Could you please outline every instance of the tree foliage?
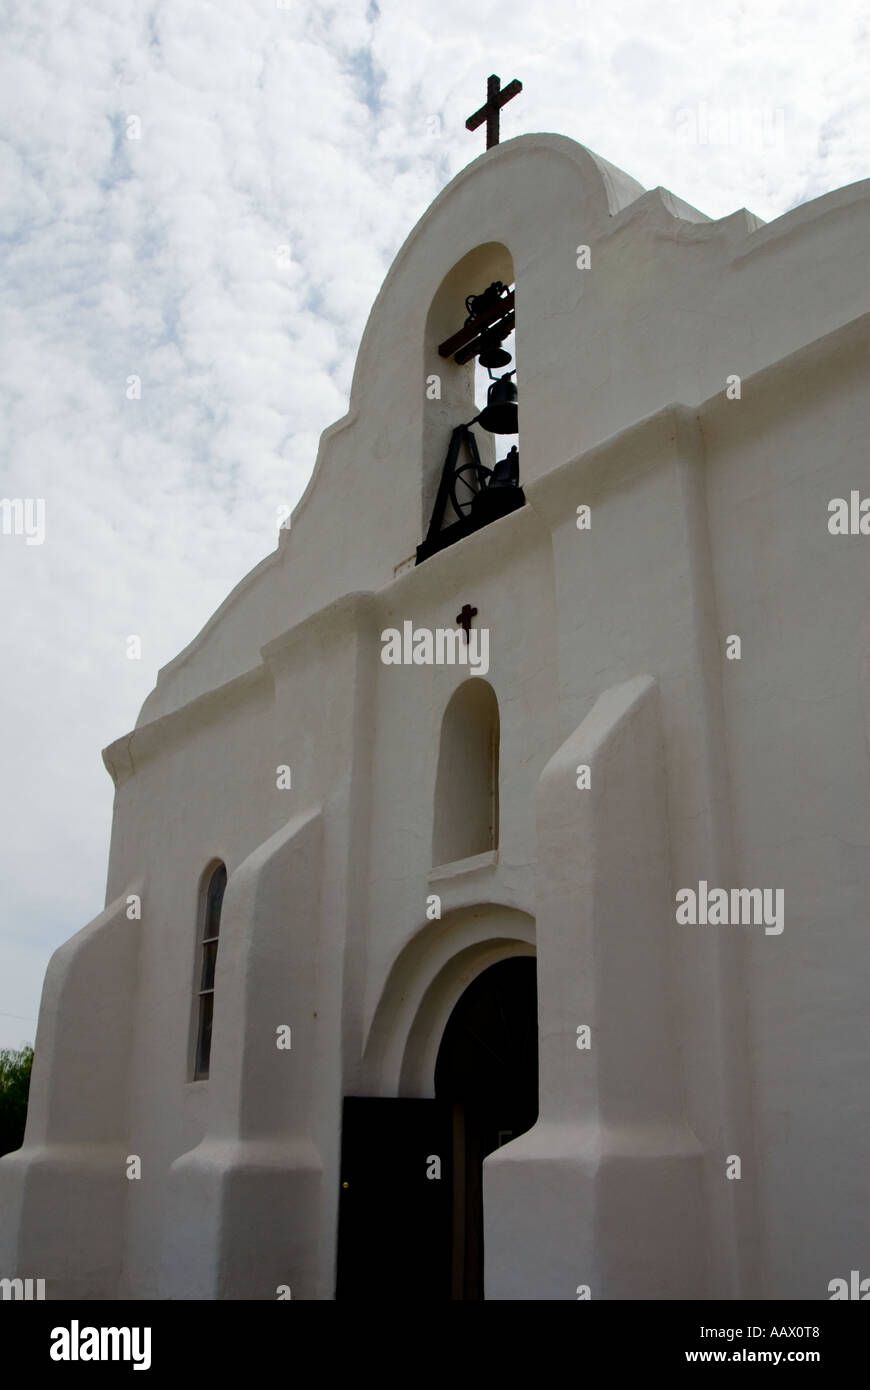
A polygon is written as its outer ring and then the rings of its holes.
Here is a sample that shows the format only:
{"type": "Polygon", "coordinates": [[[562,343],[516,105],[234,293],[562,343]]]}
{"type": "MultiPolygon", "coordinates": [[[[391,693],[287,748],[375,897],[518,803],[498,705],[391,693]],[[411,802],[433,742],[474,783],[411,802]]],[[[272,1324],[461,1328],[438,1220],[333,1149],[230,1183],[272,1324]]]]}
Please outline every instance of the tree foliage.
{"type": "Polygon", "coordinates": [[[0,1155],[19,1148],[23,1142],[34,1048],[28,1045],[17,1051],[12,1049],[0,1050],[0,1155]]]}

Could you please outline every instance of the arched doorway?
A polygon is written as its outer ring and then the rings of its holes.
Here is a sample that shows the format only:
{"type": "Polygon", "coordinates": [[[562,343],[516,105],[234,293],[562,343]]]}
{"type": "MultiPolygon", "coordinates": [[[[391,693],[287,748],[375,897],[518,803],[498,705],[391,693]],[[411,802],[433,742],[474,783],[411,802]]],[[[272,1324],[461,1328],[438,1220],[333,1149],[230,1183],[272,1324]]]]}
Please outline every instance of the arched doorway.
{"type": "Polygon", "coordinates": [[[536,966],[534,956],[516,956],[490,965],[467,986],[451,1013],[439,1048],[435,1073],[436,1100],[450,1108],[452,1120],[452,1254],[451,1297],[455,1300],[483,1300],[483,1226],[482,1167],[485,1156],[534,1126],[538,1113],[538,1071],[536,966]]]}
{"type": "Polygon", "coordinates": [[[447,912],[441,922],[428,923],[412,936],[392,966],[373,1017],[356,1091],[343,1097],[336,1261],[336,1298],[397,1303],[481,1297],[482,1240],[480,1236],[480,1208],[467,1193],[480,1192],[480,1168],[495,1128],[494,1146],[534,1124],[537,1108],[534,919],[517,909],[485,901],[447,912]],[[487,1086],[505,1101],[493,1118],[477,1101],[487,1086]],[[473,1062],[477,1037],[495,1054],[488,1084],[485,1062],[473,1062]],[[525,966],[526,986],[490,970],[516,963],[525,966]],[[464,1187],[457,1193],[454,1182],[455,1152],[458,1148],[464,1187]],[[463,1087],[456,1079],[464,1072],[479,1079],[476,1087],[463,1087]],[[531,1092],[532,1102],[514,1114],[514,1101],[531,1092]],[[513,1083],[497,1079],[513,1067],[519,1073],[513,1083]],[[439,1094],[436,1098],[436,1070],[440,1056],[439,1094]]]}

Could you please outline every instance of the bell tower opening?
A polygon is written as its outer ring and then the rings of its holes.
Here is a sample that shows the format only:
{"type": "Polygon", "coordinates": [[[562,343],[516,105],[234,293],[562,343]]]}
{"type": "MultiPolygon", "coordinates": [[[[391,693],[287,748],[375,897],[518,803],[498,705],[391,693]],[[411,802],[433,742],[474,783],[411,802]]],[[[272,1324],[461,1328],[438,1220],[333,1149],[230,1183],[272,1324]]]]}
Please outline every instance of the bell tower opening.
{"type": "Polygon", "coordinates": [[[423,540],[417,549],[416,564],[520,506],[525,502],[519,481],[517,365],[512,365],[516,316],[512,260],[506,246],[490,242],[467,254],[446,276],[434,298],[427,318],[424,359],[426,390],[423,437],[422,518],[423,540]]]}

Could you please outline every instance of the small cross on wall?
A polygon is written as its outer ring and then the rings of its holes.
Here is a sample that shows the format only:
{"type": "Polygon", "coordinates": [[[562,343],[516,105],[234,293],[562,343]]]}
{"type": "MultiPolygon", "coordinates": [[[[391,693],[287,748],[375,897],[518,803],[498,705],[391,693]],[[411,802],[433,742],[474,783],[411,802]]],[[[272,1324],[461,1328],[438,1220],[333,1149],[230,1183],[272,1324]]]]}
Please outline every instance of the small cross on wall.
{"type": "Polygon", "coordinates": [[[466,129],[473,131],[486,120],[487,134],[487,150],[499,144],[500,128],[500,108],[522,91],[522,83],[514,78],[502,91],[500,87],[500,76],[493,74],[488,78],[487,89],[487,102],[466,120],[466,129]]]}
{"type": "Polygon", "coordinates": [[[466,644],[468,644],[472,618],[478,615],[478,608],[469,606],[466,602],[460,613],[456,617],[456,621],[462,628],[465,634],[466,644]]]}

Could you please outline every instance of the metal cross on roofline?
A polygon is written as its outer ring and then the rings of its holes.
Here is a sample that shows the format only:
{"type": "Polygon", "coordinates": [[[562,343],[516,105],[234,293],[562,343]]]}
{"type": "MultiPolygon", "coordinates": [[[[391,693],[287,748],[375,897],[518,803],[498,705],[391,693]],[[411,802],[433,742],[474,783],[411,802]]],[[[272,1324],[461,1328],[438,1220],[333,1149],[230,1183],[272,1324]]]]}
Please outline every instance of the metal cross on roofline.
{"type": "Polygon", "coordinates": [[[500,76],[492,74],[487,80],[487,102],[466,120],[466,128],[472,132],[486,120],[487,132],[487,149],[499,145],[499,121],[500,109],[504,104],[522,91],[522,83],[514,78],[502,91],[500,87],[500,76]]]}

